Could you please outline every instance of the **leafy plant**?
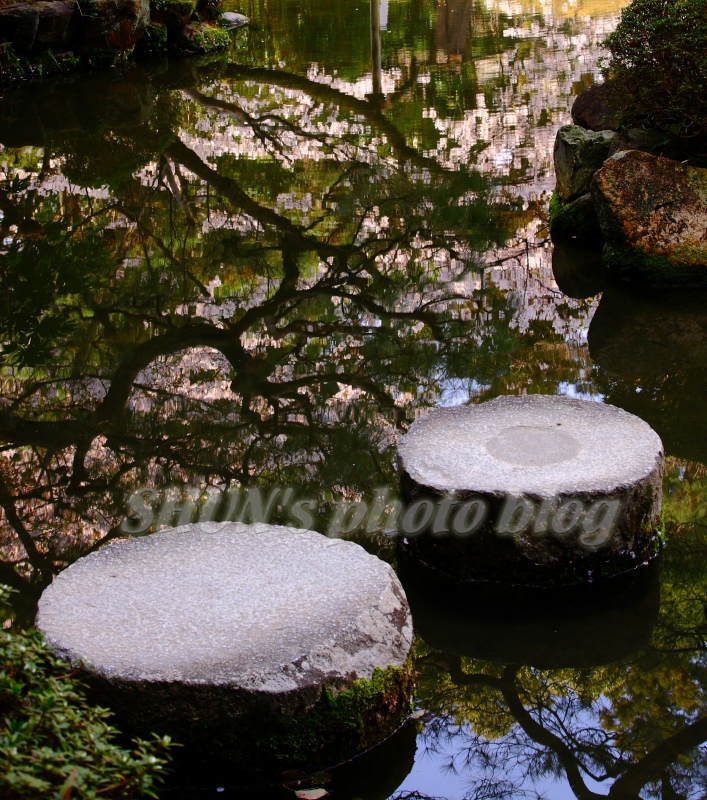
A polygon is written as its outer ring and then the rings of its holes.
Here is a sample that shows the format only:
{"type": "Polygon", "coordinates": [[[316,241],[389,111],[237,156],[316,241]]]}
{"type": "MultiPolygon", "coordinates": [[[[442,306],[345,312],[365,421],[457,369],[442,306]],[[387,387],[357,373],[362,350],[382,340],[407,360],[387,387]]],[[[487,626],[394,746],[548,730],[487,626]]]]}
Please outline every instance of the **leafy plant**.
{"type": "Polygon", "coordinates": [[[611,55],[606,73],[616,105],[622,109],[622,122],[626,125],[646,125],[670,132],[681,137],[699,137],[707,141],[707,15],[707,0],[634,0],[623,11],[617,28],[604,42],[611,55]]]}
{"type": "MultiPolygon", "coordinates": [[[[120,732],[106,722],[111,714],[105,709],[90,706],[83,695],[79,681],[68,666],[53,655],[37,630],[19,631],[2,629],[0,633],[0,713],[3,719],[0,729],[0,796],[5,800],[40,800],[78,798],[83,800],[120,799],[157,796],[154,791],[163,778],[171,744],[169,737],[155,737],[150,741],[136,740],[132,751],[121,748],[115,741],[120,732]]],[[[13,590],[0,584],[0,618],[7,617],[8,599],[13,590]]]]}

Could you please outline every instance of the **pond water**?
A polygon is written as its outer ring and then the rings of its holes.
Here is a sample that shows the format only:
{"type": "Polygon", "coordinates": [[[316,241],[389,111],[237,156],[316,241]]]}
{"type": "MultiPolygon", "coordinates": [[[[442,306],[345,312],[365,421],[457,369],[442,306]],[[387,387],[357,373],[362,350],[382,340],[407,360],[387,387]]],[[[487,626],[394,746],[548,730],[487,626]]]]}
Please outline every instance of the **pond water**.
{"type": "MultiPolygon", "coordinates": [[[[125,69],[14,87],[0,98],[0,342],[0,501],[0,580],[22,588],[17,619],[31,623],[40,590],[67,564],[125,531],[126,498],[141,496],[149,509],[129,524],[143,532],[188,520],[211,495],[230,488],[291,491],[310,502],[310,526],[325,533],[338,502],[396,495],[395,441],[427,407],[481,402],[501,394],[560,394],[614,404],[646,419],[662,437],[668,457],[664,499],[667,544],[660,567],[624,586],[563,601],[484,593],[451,597],[406,575],[418,636],[418,714],[392,741],[360,762],[311,781],[336,797],[395,798],[692,798],[707,793],[707,701],[707,545],[702,498],[707,480],[706,402],[707,316],[702,294],[631,293],[603,278],[599,254],[550,241],[547,228],[554,137],[579,90],[600,79],[601,41],[617,22],[623,0],[374,0],[373,8],[363,0],[233,0],[229,7],[252,18],[226,53],[178,61],[158,58],[125,69]]],[[[255,796],[227,771],[177,781],[164,797],[255,796]]],[[[384,523],[349,535],[395,564],[394,541],[384,523]]],[[[273,508],[272,521],[292,522],[285,504],[273,508]]]]}

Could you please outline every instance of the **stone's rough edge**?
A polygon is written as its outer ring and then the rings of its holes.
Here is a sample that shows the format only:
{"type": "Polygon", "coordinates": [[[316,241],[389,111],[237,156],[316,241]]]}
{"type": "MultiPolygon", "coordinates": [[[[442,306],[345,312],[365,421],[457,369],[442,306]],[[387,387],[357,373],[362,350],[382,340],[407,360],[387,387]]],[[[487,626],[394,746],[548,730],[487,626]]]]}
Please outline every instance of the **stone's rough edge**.
{"type": "MultiPolygon", "coordinates": [[[[603,413],[626,417],[633,425],[637,425],[654,438],[656,447],[656,457],[661,465],[664,448],[660,437],[644,420],[618,407],[609,404],[592,402],[556,395],[528,395],[514,396],[509,395],[498,397],[480,404],[433,409],[426,415],[412,424],[398,446],[398,463],[401,471],[415,484],[430,490],[434,494],[454,491],[461,497],[473,497],[477,490],[464,487],[456,488],[447,484],[431,481],[408,463],[406,452],[413,440],[427,420],[432,416],[466,416],[471,417],[483,407],[484,414],[491,411],[491,405],[538,405],[549,400],[548,405],[561,405],[583,407],[588,403],[593,410],[606,409],[603,413]],[[534,398],[544,398],[540,402],[534,398]]],[[[623,480],[598,489],[589,489],[583,492],[572,492],[572,496],[585,496],[590,497],[605,496],[612,492],[624,490],[632,484],[632,480],[623,480]]],[[[478,490],[501,499],[508,494],[508,490],[499,488],[498,490],[478,490]]],[[[635,476],[635,480],[649,477],[656,467],[655,463],[648,464],[643,475],[635,476]]],[[[543,498],[544,494],[529,491],[522,494],[532,498],[543,498]]]]}
{"type": "MultiPolygon", "coordinates": [[[[402,586],[391,566],[353,542],[339,539],[330,539],[317,532],[305,529],[260,523],[248,524],[236,522],[204,523],[194,523],[154,533],[147,537],[133,537],[112,541],[99,550],[89,554],[57,575],[45,592],[50,599],[55,586],[68,579],[70,569],[87,569],[89,560],[102,559],[101,553],[108,548],[116,549],[134,546],[139,540],[159,538],[162,540],[191,533],[194,529],[207,535],[221,533],[228,529],[234,529],[235,534],[243,533],[258,534],[285,532],[308,538],[318,547],[327,548],[332,546],[353,548],[357,559],[376,562],[377,568],[384,570],[389,581],[388,587],[382,588],[376,609],[381,618],[385,618],[389,625],[397,629],[400,640],[399,645],[405,649],[405,654],[394,658],[388,666],[397,667],[403,665],[413,643],[413,632],[409,606],[402,586]],[[379,604],[386,599],[386,595],[392,595],[394,608],[387,610],[379,604]]],[[[87,673],[113,684],[121,683],[125,687],[133,683],[157,686],[164,683],[164,679],[147,676],[133,679],[121,677],[110,665],[98,666],[86,661],[76,651],[44,632],[42,624],[42,605],[41,600],[35,625],[42,633],[49,647],[61,658],[74,666],[82,665],[87,673]]],[[[295,692],[307,691],[308,685],[317,686],[323,680],[330,683],[332,687],[348,685],[351,680],[370,679],[378,667],[371,662],[362,669],[359,662],[358,671],[350,672],[344,680],[334,671],[311,673],[310,680],[291,688],[295,692]]],[[[210,680],[195,679],[178,679],[179,686],[197,686],[226,687],[234,691],[255,694],[279,696],[283,694],[281,690],[260,687],[251,692],[245,687],[234,683],[232,679],[210,680]]],[[[330,650],[333,656],[338,651],[347,652],[346,630],[342,630],[342,641],[332,641],[330,650]]]]}
{"type": "Polygon", "coordinates": [[[193,757],[224,759],[248,773],[267,773],[276,768],[300,767],[310,772],[336,765],[373,747],[392,734],[408,717],[412,708],[415,683],[414,660],[412,650],[402,665],[376,668],[370,678],[349,678],[344,682],[325,682],[306,693],[289,693],[284,703],[262,696],[247,697],[226,687],[191,686],[177,694],[169,684],[143,686],[102,679],[93,673],[82,677],[94,701],[107,705],[116,715],[127,733],[138,736],[150,733],[167,734],[188,748],[193,757]]]}

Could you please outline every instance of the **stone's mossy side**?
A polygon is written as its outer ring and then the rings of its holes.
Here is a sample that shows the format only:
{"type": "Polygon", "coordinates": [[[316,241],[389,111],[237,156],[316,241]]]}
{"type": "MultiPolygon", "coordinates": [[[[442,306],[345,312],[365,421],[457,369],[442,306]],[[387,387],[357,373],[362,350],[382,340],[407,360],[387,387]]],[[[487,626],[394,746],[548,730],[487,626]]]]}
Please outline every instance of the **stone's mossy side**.
{"type": "Polygon", "coordinates": [[[556,187],[551,197],[549,208],[549,227],[553,238],[574,238],[593,244],[601,240],[601,231],[590,193],[585,194],[567,204],[563,205],[556,187]]]}
{"type": "Polygon", "coordinates": [[[40,600],[37,624],[52,648],[72,662],[86,664],[84,679],[92,688],[96,701],[109,705],[130,732],[165,731],[200,757],[218,756],[232,760],[250,772],[287,764],[319,768],[348,758],[391,734],[409,712],[412,675],[408,658],[412,644],[411,618],[403,590],[390,567],[352,542],[328,539],[320,534],[275,526],[219,523],[188,526],[111,545],[76,562],[57,577],[40,600]]]}
{"type": "Polygon", "coordinates": [[[620,120],[618,111],[611,102],[609,83],[591,85],[579,94],[572,105],[571,114],[574,124],[583,128],[594,131],[611,130],[618,130],[620,120]]]}
{"type": "Polygon", "coordinates": [[[619,153],[608,159],[592,180],[591,191],[601,228],[606,242],[605,259],[614,272],[622,278],[652,284],[683,285],[707,284],[707,170],[684,165],[678,162],[633,150],[619,153]]]}
{"type": "Polygon", "coordinates": [[[418,560],[457,580],[540,586],[563,585],[606,578],[630,570],[656,554],[655,529],[659,522],[664,455],[660,438],[644,421],[613,406],[561,397],[535,395],[500,398],[473,406],[435,410],[414,423],[398,447],[403,494],[410,505],[425,498],[437,503],[447,497],[455,497],[455,510],[475,500],[483,503],[487,511],[473,530],[456,534],[450,524],[448,533],[435,532],[431,522],[421,534],[409,537],[409,546],[418,560]],[[554,522],[558,509],[596,509],[606,501],[614,505],[610,525],[605,531],[580,515],[567,530],[554,522]],[[507,509],[518,509],[519,497],[529,510],[511,518],[507,509]]]}
{"type": "Polygon", "coordinates": [[[554,161],[557,180],[557,191],[561,202],[565,204],[582,196],[589,192],[591,179],[595,171],[599,169],[607,158],[618,148],[621,141],[619,135],[612,131],[592,132],[574,125],[565,125],[558,130],[554,147],[554,161]]]}

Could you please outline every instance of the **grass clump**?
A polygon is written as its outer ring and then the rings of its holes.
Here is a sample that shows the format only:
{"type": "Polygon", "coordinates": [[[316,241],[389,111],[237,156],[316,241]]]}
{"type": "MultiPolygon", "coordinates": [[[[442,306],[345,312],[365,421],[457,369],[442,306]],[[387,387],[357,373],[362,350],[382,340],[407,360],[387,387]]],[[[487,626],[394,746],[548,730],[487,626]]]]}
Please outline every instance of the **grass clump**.
{"type": "Polygon", "coordinates": [[[659,129],[683,138],[697,139],[707,144],[707,15],[707,0],[633,0],[623,11],[617,29],[603,42],[611,54],[605,75],[610,82],[612,99],[621,110],[621,120],[624,127],[641,126],[659,129]]]}
{"type": "MultiPolygon", "coordinates": [[[[120,799],[157,796],[155,790],[162,780],[168,760],[169,737],[155,738],[151,741],[135,740],[130,751],[115,742],[120,733],[107,722],[110,714],[107,710],[89,705],[71,668],[54,656],[44,643],[40,633],[35,630],[19,631],[2,629],[0,634],[0,797],[4,800],[63,800],[75,798],[83,800],[120,799]]],[[[0,584],[0,608],[7,619],[11,589],[0,584]]]]}

